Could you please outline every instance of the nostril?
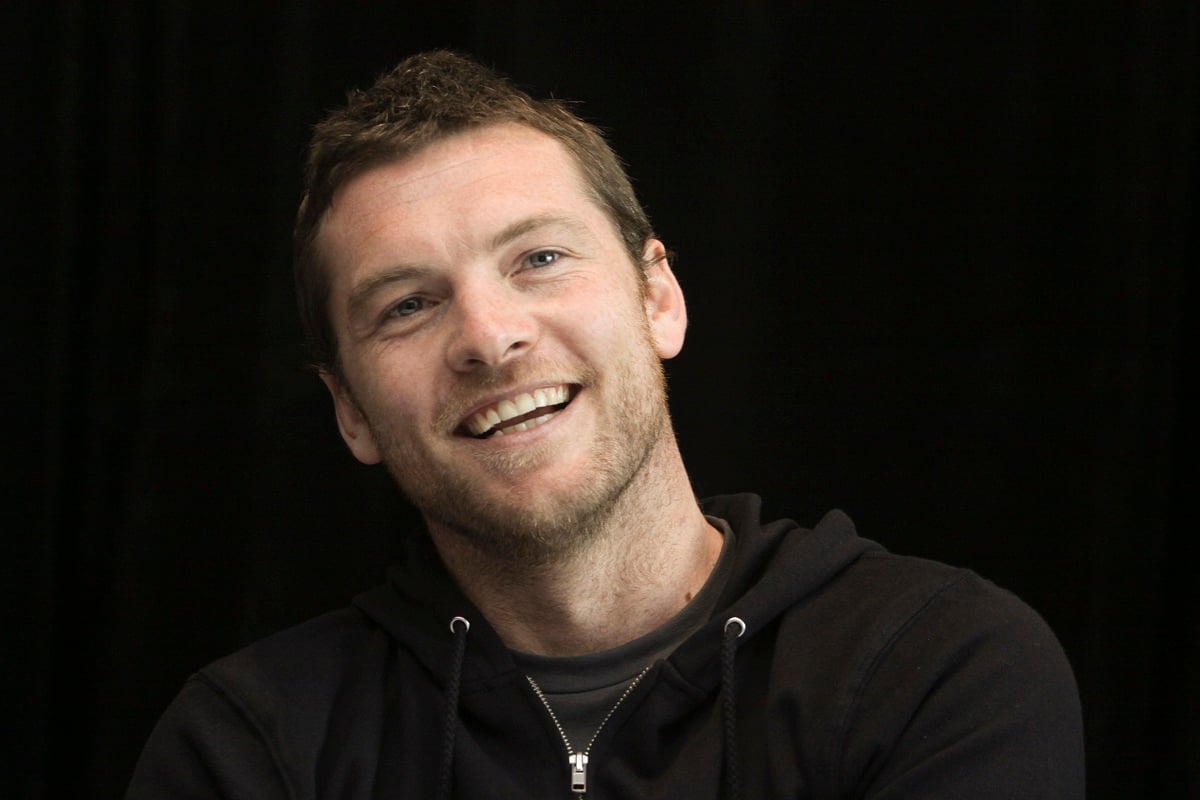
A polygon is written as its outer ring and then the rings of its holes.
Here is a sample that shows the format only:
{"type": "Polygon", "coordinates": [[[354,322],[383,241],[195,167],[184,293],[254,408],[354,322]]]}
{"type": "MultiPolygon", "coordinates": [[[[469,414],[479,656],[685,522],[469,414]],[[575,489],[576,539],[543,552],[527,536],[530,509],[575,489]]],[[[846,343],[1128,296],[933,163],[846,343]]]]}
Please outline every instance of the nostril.
{"type": "Polygon", "coordinates": [[[498,366],[504,361],[528,352],[538,337],[537,325],[526,300],[513,295],[505,288],[498,288],[484,279],[470,281],[456,292],[447,321],[451,338],[448,343],[447,357],[454,369],[475,369],[498,366]]]}
{"type": "Polygon", "coordinates": [[[478,337],[462,336],[449,352],[451,360],[456,368],[474,368],[498,366],[511,358],[519,356],[531,348],[533,342],[529,337],[500,334],[487,337],[478,337]]]}

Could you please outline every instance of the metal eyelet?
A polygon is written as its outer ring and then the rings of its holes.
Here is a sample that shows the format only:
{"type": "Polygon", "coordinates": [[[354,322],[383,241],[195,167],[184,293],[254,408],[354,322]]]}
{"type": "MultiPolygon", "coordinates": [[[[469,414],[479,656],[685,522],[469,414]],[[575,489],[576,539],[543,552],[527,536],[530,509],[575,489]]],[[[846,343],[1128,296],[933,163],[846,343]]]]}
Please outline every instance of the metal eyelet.
{"type": "Polygon", "coordinates": [[[740,626],[740,630],[736,634],[739,639],[746,631],[747,627],[744,621],[740,618],[735,616],[728,619],[724,629],[727,633],[730,629],[730,627],[735,625],[740,626]]]}
{"type": "Polygon", "coordinates": [[[451,634],[456,632],[455,624],[461,622],[464,627],[463,629],[464,633],[469,631],[470,623],[467,619],[461,616],[455,616],[450,622],[449,628],[450,627],[451,634]]]}

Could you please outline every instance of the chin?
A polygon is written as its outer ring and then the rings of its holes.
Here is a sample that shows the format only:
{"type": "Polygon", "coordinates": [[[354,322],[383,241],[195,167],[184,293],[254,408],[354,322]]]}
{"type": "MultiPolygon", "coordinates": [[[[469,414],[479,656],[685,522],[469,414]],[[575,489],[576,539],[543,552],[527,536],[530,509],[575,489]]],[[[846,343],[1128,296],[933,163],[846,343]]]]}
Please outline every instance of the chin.
{"type": "Polygon", "coordinates": [[[420,487],[408,487],[408,494],[432,528],[444,529],[485,556],[502,561],[519,561],[524,564],[550,563],[583,549],[601,535],[621,505],[620,501],[644,466],[645,459],[615,463],[601,458],[575,469],[559,467],[541,478],[535,473],[517,483],[490,491],[480,491],[480,484],[461,480],[438,484],[422,479],[420,487]]]}

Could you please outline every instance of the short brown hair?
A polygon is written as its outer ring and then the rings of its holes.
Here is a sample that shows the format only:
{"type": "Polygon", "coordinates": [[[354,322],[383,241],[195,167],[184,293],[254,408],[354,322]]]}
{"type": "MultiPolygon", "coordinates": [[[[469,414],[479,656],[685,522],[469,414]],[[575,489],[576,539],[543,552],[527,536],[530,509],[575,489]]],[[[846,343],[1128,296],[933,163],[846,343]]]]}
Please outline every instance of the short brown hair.
{"type": "Polygon", "coordinates": [[[322,262],[317,240],[320,224],[337,191],[349,181],[371,168],[411,155],[428,144],[464,130],[505,122],[524,124],[559,140],[579,163],[586,186],[613,223],[634,263],[641,264],[646,241],[654,235],[648,219],[635,194],[624,168],[597,128],[576,117],[561,100],[536,100],[493,71],[468,58],[445,50],[413,55],[379,78],[367,91],[352,90],[344,107],[333,112],[316,125],[307,153],[304,174],[305,187],[294,231],[294,277],[300,315],[316,367],[340,375],[337,344],[328,311],[330,277],[322,262]]]}

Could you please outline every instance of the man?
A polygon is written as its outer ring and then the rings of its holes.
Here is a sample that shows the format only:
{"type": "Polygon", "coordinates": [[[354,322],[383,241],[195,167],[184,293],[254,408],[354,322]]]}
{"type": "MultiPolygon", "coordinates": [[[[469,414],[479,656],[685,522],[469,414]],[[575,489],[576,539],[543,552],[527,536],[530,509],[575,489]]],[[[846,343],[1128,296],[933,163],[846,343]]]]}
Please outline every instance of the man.
{"type": "Polygon", "coordinates": [[[479,65],[449,53],[411,57],[316,127],[295,238],[300,309],[344,440],[359,461],[384,464],[428,525],[384,585],[355,599],[354,606],[266,639],[194,675],[157,726],[133,778],[129,798],[636,797],[1082,797],[1082,751],[1077,691],[1060,647],[1042,621],[1020,601],[968,572],[887,554],[834,511],[810,531],[788,521],[762,522],[753,496],[720,497],[697,505],[669,423],[661,363],[682,347],[687,316],[680,288],[620,165],[596,131],[556,103],[534,101],[479,65]]]}

